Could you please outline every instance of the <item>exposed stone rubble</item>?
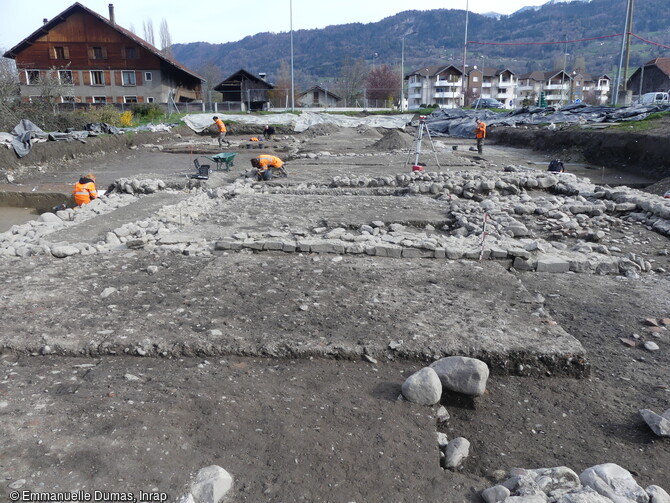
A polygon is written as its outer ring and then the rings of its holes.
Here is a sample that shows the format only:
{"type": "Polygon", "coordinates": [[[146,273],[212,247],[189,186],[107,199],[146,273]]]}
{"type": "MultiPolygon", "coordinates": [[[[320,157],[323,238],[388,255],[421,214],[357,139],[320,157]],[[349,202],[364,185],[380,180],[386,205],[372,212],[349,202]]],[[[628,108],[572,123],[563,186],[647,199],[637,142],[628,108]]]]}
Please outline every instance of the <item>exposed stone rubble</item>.
{"type": "Polygon", "coordinates": [[[486,503],[506,502],[523,503],[541,502],[550,503],[657,503],[670,501],[670,495],[663,489],[658,486],[650,486],[645,489],[639,486],[629,471],[613,463],[607,463],[588,468],[578,475],[568,467],[562,467],[531,469],[515,468],[510,471],[510,477],[502,483],[482,491],[481,496],[486,503]]]}
{"type": "Polygon", "coordinates": [[[239,250],[355,254],[401,258],[470,259],[509,260],[511,266],[520,271],[620,274],[633,277],[641,273],[658,272],[650,261],[634,253],[623,253],[612,235],[612,227],[642,225],[662,235],[670,235],[670,200],[625,187],[613,189],[596,185],[570,174],[553,175],[542,172],[504,172],[488,170],[484,172],[424,173],[418,172],[382,177],[334,177],[329,187],[303,184],[297,186],[267,185],[243,179],[215,188],[191,188],[189,200],[162,208],[155,217],[124,225],[108,234],[105,240],[94,245],[71,243],[65,245],[49,242],[47,235],[62,226],[76,224],[92,216],[108,212],[132,201],[132,195],[143,195],[166,189],[166,184],[160,180],[119,179],[112,187],[112,194],[76,210],[70,209],[41,215],[38,221],[15,227],[0,237],[0,254],[19,257],[48,253],[60,258],[80,254],[98,253],[125,247],[197,255],[239,250]],[[288,194],[318,194],[342,188],[350,190],[381,190],[385,187],[389,196],[427,196],[441,206],[446,217],[439,229],[429,225],[419,229],[410,222],[373,222],[358,226],[333,228],[279,229],[268,232],[233,232],[228,236],[195,239],[184,234],[182,229],[209,222],[220,204],[239,195],[288,194]]]}

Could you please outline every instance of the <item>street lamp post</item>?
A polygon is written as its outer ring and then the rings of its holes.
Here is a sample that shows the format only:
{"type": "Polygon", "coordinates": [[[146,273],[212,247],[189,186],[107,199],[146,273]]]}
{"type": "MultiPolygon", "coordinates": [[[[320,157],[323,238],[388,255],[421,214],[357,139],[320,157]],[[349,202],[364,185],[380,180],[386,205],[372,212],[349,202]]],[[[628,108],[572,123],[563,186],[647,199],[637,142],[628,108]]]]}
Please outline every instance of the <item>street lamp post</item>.
{"type": "Polygon", "coordinates": [[[410,32],[402,35],[401,52],[401,75],[400,98],[400,111],[403,112],[404,110],[404,55],[405,37],[409,35],[416,34],[416,31],[413,30],[410,32]]]}
{"type": "Polygon", "coordinates": [[[463,63],[463,80],[462,84],[463,102],[463,106],[467,105],[466,104],[467,84],[468,76],[467,78],[466,67],[467,46],[468,40],[468,29],[469,7],[469,0],[466,0],[466,14],[465,21],[464,40],[463,63]]]}
{"type": "Polygon", "coordinates": [[[295,104],[294,103],[295,92],[294,91],[294,61],[293,38],[293,34],[292,11],[292,0],[290,0],[290,40],[291,62],[291,111],[294,111],[295,104]]]}

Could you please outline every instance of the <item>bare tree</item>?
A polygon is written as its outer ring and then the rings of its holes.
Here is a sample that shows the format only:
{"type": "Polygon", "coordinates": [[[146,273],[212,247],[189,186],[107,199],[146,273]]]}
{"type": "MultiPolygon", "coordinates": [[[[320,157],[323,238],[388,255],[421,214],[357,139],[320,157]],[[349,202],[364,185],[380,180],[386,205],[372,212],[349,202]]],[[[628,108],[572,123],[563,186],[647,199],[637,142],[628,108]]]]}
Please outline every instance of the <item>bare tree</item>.
{"type": "Polygon", "coordinates": [[[54,116],[58,113],[58,104],[69,101],[74,98],[74,87],[72,77],[72,73],[69,69],[69,63],[66,67],[52,67],[44,72],[40,72],[40,76],[38,86],[39,92],[39,96],[44,104],[51,107],[51,110],[54,116]]]}
{"type": "Polygon", "coordinates": [[[143,26],[144,40],[155,47],[155,39],[154,34],[153,23],[151,19],[143,21],[143,26]]]}
{"type": "MultiPolygon", "coordinates": [[[[20,87],[15,62],[13,59],[5,58],[0,58],[0,104],[4,104],[15,100],[20,95],[20,87]]],[[[0,48],[0,52],[4,52],[4,50],[0,48]]]]}
{"type": "Polygon", "coordinates": [[[345,100],[345,106],[352,106],[362,95],[363,84],[368,72],[367,66],[362,58],[353,62],[347,58],[343,64],[337,86],[339,92],[345,100]]]}
{"type": "Polygon", "coordinates": [[[274,89],[268,92],[272,105],[276,107],[285,107],[290,105],[288,98],[290,96],[291,80],[290,66],[285,59],[280,61],[280,65],[278,70],[275,87],[274,89]]]}
{"type": "Polygon", "coordinates": [[[160,27],[159,33],[161,46],[160,47],[162,52],[165,57],[172,58],[173,55],[171,47],[172,45],[171,37],[166,19],[164,17],[161,22],[160,27]]]}
{"type": "Polygon", "coordinates": [[[204,78],[203,87],[203,92],[205,93],[205,97],[209,105],[210,110],[213,109],[212,102],[217,101],[221,101],[221,93],[213,91],[213,88],[223,80],[222,74],[222,70],[211,61],[209,61],[197,70],[198,74],[204,78]]]}

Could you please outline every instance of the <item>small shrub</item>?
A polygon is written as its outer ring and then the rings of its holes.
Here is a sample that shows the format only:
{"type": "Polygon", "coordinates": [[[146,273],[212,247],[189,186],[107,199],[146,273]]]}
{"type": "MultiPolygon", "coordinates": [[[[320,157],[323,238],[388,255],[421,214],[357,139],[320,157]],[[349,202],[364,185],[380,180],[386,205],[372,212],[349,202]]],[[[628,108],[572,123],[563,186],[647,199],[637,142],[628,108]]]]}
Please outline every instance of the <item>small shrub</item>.
{"type": "Polygon", "coordinates": [[[124,127],[129,127],[133,125],[133,112],[129,110],[122,113],[121,113],[119,118],[121,126],[124,127]]]}

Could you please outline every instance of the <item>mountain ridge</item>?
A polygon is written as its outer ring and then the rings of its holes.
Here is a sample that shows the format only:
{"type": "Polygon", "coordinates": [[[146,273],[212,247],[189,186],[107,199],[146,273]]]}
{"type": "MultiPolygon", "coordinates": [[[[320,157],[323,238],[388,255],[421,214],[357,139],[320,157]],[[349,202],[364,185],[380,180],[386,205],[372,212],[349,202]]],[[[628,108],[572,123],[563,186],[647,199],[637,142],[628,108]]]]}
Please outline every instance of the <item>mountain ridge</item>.
{"type": "MultiPolygon", "coordinates": [[[[467,62],[472,65],[509,68],[517,73],[555,69],[565,61],[566,68],[595,73],[614,73],[618,64],[621,42],[621,37],[597,38],[623,33],[627,0],[551,0],[536,10],[522,9],[510,15],[496,17],[469,13],[467,62]],[[560,42],[587,39],[582,42],[560,42]]],[[[401,39],[405,39],[404,72],[441,63],[462,65],[465,22],[465,10],[435,9],[426,11],[405,11],[372,23],[353,23],[293,31],[296,82],[305,85],[337,78],[346,64],[361,60],[370,66],[386,64],[399,70],[401,55],[401,39]],[[418,35],[405,35],[415,30],[418,35]]],[[[234,42],[220,44],[201,42],[173,45],[172,50],[177,61],[196,71],[208,65],[217,69],[223,78],[243,68],[253,73],[266,72],[270,82],[276,81],[281,63],[290,62],[290,34],[262,32],[234,42]]],[[[670,9],[663,0],[650,0],[636,6],[632,32],[664,45],[670,45],[670,34],[666,28],[670,23],[670,9]]],[[[635,40],[631,51],[630,66],[634,67],[655,57],[668,55],[668,50],[635,40]]]]}

